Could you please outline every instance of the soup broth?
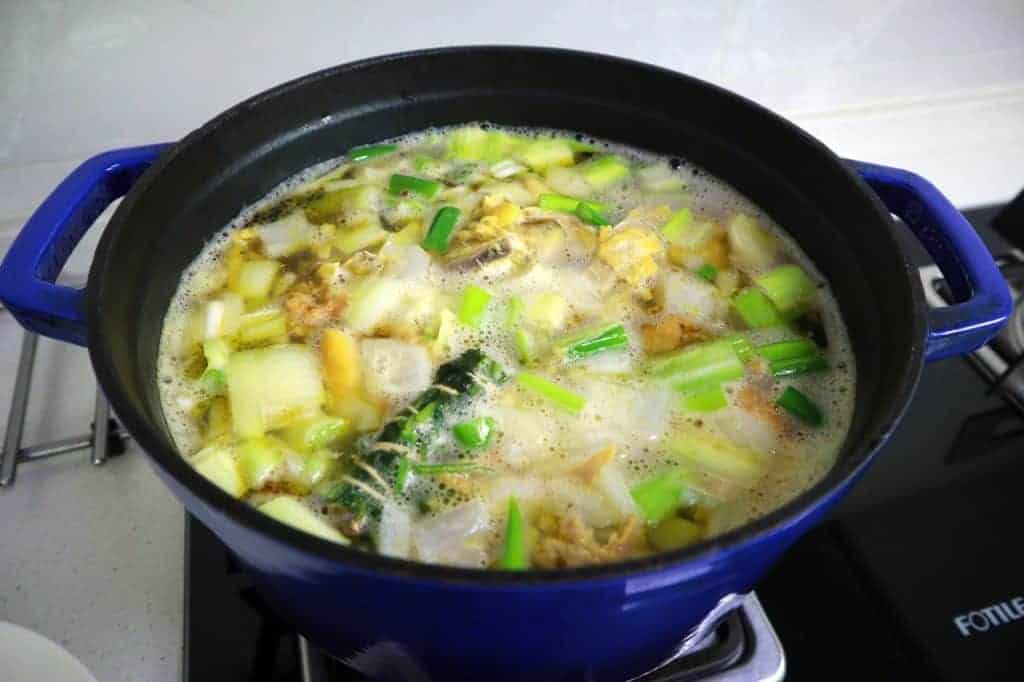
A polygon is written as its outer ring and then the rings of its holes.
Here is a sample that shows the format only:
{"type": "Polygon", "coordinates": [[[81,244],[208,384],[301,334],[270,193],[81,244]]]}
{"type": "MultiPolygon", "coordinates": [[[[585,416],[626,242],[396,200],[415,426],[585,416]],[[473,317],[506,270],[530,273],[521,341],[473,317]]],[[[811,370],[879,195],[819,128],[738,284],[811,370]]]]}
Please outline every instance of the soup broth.
{"type": "Polygon", "coordinates": [[[691,545],[774,510],[816,482],[832,466],[852,418],[855,368],[849,340],[828,283],[784,230],[732,187],[687,162],[564,131],[504,128],[485,123],[427,131],[364,147],[301,173],[246,210],[212,239],[185,273],[164,321],[159,362],[161,399],[168,426],[182,455],[210,481],[279,520],[323,538],[393,557],[482,569],[564,568],[625,560],[691,545]]]}

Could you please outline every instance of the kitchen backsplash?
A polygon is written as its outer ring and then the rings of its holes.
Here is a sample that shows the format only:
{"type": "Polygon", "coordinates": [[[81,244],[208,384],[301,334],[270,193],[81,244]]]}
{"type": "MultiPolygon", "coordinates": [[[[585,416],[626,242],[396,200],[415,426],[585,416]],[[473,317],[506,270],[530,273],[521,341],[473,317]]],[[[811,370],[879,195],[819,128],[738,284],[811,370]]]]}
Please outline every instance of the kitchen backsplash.
{"type": "Polygon", "coordinates": [[[327,66],[377,54],[431,46],[476,43],[554,45],[618,54],[683,71],[739,92],[795,120],[842,155],[911,168],[932,180],[960,206],[1007,200],[1024,185],[1024,2],[1016,0],[965,2],[954,0],[864,0],[840,3],[737,0],[732,2],[606,2],[579,0],[492,3],[308,0],[300,4],[211,0],[165,2],[77,2],[2,3],[0,7],[0,113],[0,236],[17,228],[66,172],[90,154],[113,147],[176,139],[235,102],[275,84],[327,66]]]}

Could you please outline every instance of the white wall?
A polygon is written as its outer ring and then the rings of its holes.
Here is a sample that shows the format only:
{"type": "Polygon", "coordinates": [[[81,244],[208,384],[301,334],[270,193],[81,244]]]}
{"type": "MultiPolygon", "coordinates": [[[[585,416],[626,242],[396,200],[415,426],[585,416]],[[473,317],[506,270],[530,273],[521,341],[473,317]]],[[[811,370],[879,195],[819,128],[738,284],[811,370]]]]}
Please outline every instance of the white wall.
{"type": "Polygon", "coordinates": [[[323,67],[371,55],[420,47],[472,43],[511,43],[564,46],[623,55],[687,72],[740,92],[796,120],[843,155],[911,168],[930,178],[961,207],[1008,199],[1024,185],[1024,0],[862,0],[847,3],[740,0],[729,2],[609,2],[578,0],[489,3],[316,0],[283,4],[220,0],[83,2],[5,2],[0,14],[0,232],[16,228],[67,170],[89,155],[110,147],[175,139],[238,100],[280,82],[323,67]]]}

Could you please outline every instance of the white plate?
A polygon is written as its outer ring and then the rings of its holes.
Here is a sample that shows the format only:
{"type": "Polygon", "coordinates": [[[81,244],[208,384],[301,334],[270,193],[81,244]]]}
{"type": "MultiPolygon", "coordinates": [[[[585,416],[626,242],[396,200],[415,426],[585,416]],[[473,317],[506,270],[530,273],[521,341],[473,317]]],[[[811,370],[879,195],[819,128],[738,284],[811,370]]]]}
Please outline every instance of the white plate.
{"type": "Polygon", "coordinates": [[[65,649],[39,634],[17,625],[7,622],[0,622],[0,679],[4,682],[38,682],[44,680],[48,682],[97,682],[87,669],[65,649]]]}

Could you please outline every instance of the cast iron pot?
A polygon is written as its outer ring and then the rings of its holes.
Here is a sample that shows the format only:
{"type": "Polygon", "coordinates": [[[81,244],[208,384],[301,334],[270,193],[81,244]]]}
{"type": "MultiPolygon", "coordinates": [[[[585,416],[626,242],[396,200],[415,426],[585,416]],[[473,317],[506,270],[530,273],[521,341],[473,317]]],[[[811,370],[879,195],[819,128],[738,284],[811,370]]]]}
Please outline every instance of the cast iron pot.
{"type": "Polygon", "coordinates": [[[398,54],[340,66],[287,83],[235,106],[176,144],[116,150],[95,157],[73,172],[40,207],[13,244],[0,270],[0,297],[26,329],[88,347],[99,382],[120,418],[154,463],[158,474],[190,511],[219,536],[251,570],[276,608],[314,642],[340,658],[371,647],[406,679],[459,680],[538,679],[624,680],[665,660],[709,613],[718,614],[749,589],[789,545],[823,516],[857,479],[896,426],[914,390],[923,362],[966,352],[989,340],[1010,313],[1010,296],[986,249],[961,215],[924,179],[904,171],[842,160],[791,123],[732,93],[668,70],[611,57],[562,50],[509,47],[466,47],[398,54]],[[423,565],[366,554],[289,529],[223,493],[199,475],[176,452],[162,414],[156,382],[156,360],[163,316],[182,272],[213,233],[286,177],[353,147],[432,126],[480,120],[575,130],[692,160],[752,198],[795,237],[831,282],[852,338],[857,364],[857,407],[837,464],[825,479],[781,509],[740,529],[690,548],[626,563],[568,571],[486,572],[423,565]],[[917,276],[893,233],[910,227],[941,267],[960,303],[941,309],[926,309],[917,276]],[[127,193],[102,237],[84,291],[53,284],[72,248],[106,205],[127,193]]]}

